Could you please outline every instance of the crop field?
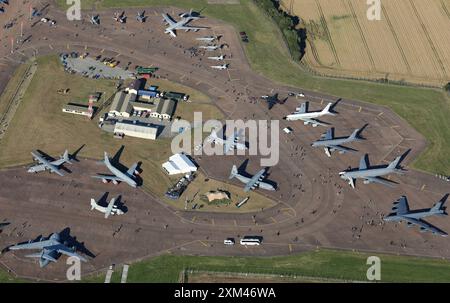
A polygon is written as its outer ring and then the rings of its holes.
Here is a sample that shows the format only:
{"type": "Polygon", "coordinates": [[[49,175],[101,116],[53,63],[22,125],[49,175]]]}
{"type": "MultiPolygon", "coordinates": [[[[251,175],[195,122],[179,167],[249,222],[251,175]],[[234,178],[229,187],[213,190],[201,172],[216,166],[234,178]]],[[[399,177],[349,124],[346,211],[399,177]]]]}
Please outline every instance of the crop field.
{"type": "Polygon", "coordinates": [[[357,0],[281,0],[282,7],[292,14],[300,17],[307,30],[308,40],[306,54],[304,58],[305,62],[315,70],[321,73],[329,75],[373,79],[385,79],[437,86],[442,86],[450,80],[450,54],[447,50],[450,46],[450,0],[398,0],[381,0],[381,20],[368,20],[367,15],[368,6],[365,1],[357,0]]]}

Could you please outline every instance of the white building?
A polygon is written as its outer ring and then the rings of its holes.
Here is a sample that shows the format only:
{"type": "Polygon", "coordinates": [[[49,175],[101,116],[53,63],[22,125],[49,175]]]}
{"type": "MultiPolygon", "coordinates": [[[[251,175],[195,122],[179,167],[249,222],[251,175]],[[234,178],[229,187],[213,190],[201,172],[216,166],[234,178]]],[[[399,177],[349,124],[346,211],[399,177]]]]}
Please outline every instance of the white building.
{"type": "Polygon", "coordinates": [[[62,110],[63,112],[68,113],[86,116],[90,118],[92,117],[93,111],[95,109],[89,109],[89,107],[88,105],[84,105],[72,103],[69,103],[63,107],[62,110]]]}
{"type": "Polygon", "coordinates": [[[184,174],[197,171],[197,167],[185,154],[179,153],[171,156],[168,161],[162,164],[162,166],[166,172],[170,175],[180,174],[184,174]]]}
{"type": "Polygon", "coordinates": [[[176,105],[176,101],[175,101],[171,99],[159,99],[158,105],[157,106],[155,110],[149,115],[152,117],[161,119],[170,120],[174,114],[176,105]]]}
{"type": "Polygon", "coordinates": [[[126,136],[135,137],[145,139],[156,140],[158,132],[158,128],[151,124],[136,122],[138,121],[122,121],[116,123],[114,129],[114,134],[122,134],[126,136]]]}

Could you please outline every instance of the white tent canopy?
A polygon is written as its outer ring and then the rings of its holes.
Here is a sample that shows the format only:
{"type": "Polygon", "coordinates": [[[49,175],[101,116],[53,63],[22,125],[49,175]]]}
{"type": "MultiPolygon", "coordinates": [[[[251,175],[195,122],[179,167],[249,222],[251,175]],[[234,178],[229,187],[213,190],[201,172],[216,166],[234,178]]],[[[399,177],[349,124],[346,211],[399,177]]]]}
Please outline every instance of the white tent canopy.
{"type": "Polygon", "coordinates": [[[171,156],[168,161],[162,164],[162,166],[166,171],[169,175],[173,175],[178,174],[193,172],[197,171],[197,167],[185,154],[179,153],[171,156]]]}

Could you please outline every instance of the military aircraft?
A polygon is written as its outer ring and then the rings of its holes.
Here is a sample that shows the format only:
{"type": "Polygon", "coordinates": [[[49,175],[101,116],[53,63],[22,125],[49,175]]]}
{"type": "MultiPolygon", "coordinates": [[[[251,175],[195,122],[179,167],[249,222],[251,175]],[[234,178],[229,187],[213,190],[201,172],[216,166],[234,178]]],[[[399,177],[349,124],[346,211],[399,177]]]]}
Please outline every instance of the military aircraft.
{"type": "Polygon", "coordinates": [[[277,93],[272,96],[267,95],[261,96],[261,100],[262,99],[266,101],[268,105],[268,109],[271,110],[275,104],[284,104],[287,100],[289,98],[286,98],[282,100],[279,99],[279,97],[278,93],[277,93]]]}
{"type": "Polygon", "coordinates": [[[90,22],[94,25],[99,25],[100,23],[100,19],[99,15],[92,15],[94,16],[90,16],[90,22]]]}
{"type": "Polygon", "coordinates": [[[124,182],[133,187],[137,187],[137,184],[135,174],[138,174],[137,168],[139,163],[134,163],[126,172],[122,172],[119,168],[115,167],[118,165],[118,159],[123,148],[123,146],[115,155],[111,161],[107,153],[108,152],[104,152],[104,160],[100,162],[102,162],[108,169],[113,175],[102,174],[98,174],[91,177],[101,179],[103,183],[107,183],[111,180],[116,186],[120,182],[124,182]]]}
{"type": "Polygon", "coordinates": [[[146,22],[147,16],[145,16],[145,10],[141,12],[138,12],[136,17],[137,21],[141,22],[142,23],[146,22]]]}
{"type": "Polygon", "coordinates": [[[211,66],[211,68],[216,69],[223,70],[228,68],[228,64],[225,64],[221,65],[217,65],[211,66]]]}
{"type": "Polygon", "coordinates": [[[207,58],[211,60],[221,61],[226,57],[223,55],[220,56],[210,57],[207,58]]]}
{"type": "Polygon", "coordinates": [[[328,103],[326,107],[323,110],[315,112],[308,112],[308,103],[306,102],[301,104],[301,107],[297,108],[295,112],[289,115],[284,118],[285,120],[290,121],[302,120],[304,121],[304,125],[312,124],[313,127],[317,127],[319,125],[325,126],[328,125],[316,119],[322,116],[327,115],[335,115],[334,113],[330,112],[330,109],[332,105],[332,103],[328,103]]]}
{"type": "Polygon", "coordinates": [[[216,36],[205,36],[207,37],[202,37],[196,38],[196,40],[201,41],[208,42],[212,42],[216,40],[217,39],[218,41],[218,37],[216,36]]]}
{"type": "Polygon", "coordinates": [[[199,46],[199,48],[204,49],[208,51],[213,51],[218,49],[220,47],[217,45],[201,45],[203,46],[199,46]]]}
{"type": "Polygon", "coordinates": [[[207,139],[208,142],[212,142],[215,144],[223,145],[224,150],[224,154],[227,154],[230,150],[235,149],[242,150],[246,150],[247,148],[245,144],[238,142],[242,134],[242,130],[238,131],[240,132],[235,131],[232,136],[225,139],[221,138],[218,137],[216,131],[213,129],[207,139]]]}
{"type": "Polygon", "coordinates": [[[168,26],[165,30],[165,34],[170,34],[171,36],[176,37],[176,31],[179,30],[184,30],[187,32],[191,30],[196,31],[207,28],[205,27],[199,27],[187,26],[187,24],[193,20],[199,19],[197,18],[199,17],[194,17],[190,15],[184,15],[187,17],[182,17],[182,19],[181,20],[177,22],[171,18],[168,14],[164,13],[163,15],[162,13],[163,21],[165,21],[168,26]]]}
{"type": "Polygon", "coordinates": [[[123,10],[122,13],[119,14],[118,12],[114,13],[113,19],[117,22],[122,23],[126,23],[126,20],[127,16],[126,18],[125,13],[123,10]]]}
{"type": "Polygon", "coordinates": [[[5,11],[4,7],[0,7],[0,13],[4,13],[5,11]]]}
{"type": "Polygon", "coordinates": [[[341,145],[343,144],[361,140],[358,136],[360,129],[355,129],[351,135],[347,137],[341,138],[334,138],[334,128],[330,128],[322,136],[320,140],[315,141],[310,145],[313,147],[323,147],[327,156],[331,158],[331,152],[338,150],[340,154],[348,152],[352,152],[356,150],[341,145]]]}
{"type": "Polygon", "coordinates": [[[185,19],[189,18],[193,20],[197,20],[201,18],[202,18],[198,12],[194,12],[191,8],[189,12],[180,13],[178,16],[185,19]]]}
{"type": "Polygon", "coordinates": [[[55,173],[61,176],[65,176],[64,175],[59,167],[65,163],[72,163],[69,157],[68,150],[65,150],[64,154],[57,160],[53,160],[47,159],[46,155],[45,155],[40,152],[36,150],[31,152],[32,156],[33,156],[34,160],[39,162],[39,164],[34,165],[29,168],[28,172],[32,173],[36,173],[47,170],[51,173],[55,173]]]}
{"type": "Polygon", "coordinates": [[[0,4],[2,4],[9,5],[9,1],[7,0],[0,0],[0,4]]]}
{"type": "Polygon", "coordinates": [[[106,220],[110,215],[121,215],[125,213],[120,209],[118,207],[115,203],[116,203],[116,199],[114,198],[111,199],[107,207],[101,206],[98,203],[94,198],[91,198],[91,210],[97,210],[103,213],[106,220]]]}
{"type": "Polygon", "coordinates": [[[252,177],[247,177],[240,174],[239,173],[237,168],[236,165],[233,165],[229,179],[232,179],[236,177],[238,180],[245,184],[244,191],[245,192],[249,192],[247,191],[252,190],[258,187],[266,190],[273,191],[275,190],[274,186],[270,184],[261,181],[265,178],[265,169],[262,169],[252,177]]]}
{"type": "Polygon", "coordinates": [[[47,239],[42,238],[38,241],[15,245],[8,248],[8,250],[38,249],[41,250],[40,252],[28,255],[25,257],[35,258],[39,258],[39,263],[41,268],[46,266],[51,262],[57,262],[57,258],[62,254],[70,256],[78,257],[81,261],[88,262],[85,258],[75,252],[75,248],[68,247],[62,242],[59,233],[54,233],[47,239]]]}
{"type": "Polygon", "coordinates": [[[408,227],[411,227],[417,224],[420,228],[420,232],[424,232],[429,231],[434,234],[438,234],[442,236],[447,236],[447,233],[441,230],[427,222],[421,219],[432,215],[441,216],[447,216],[446,207],[443,206],[447,199],[450,194],[446,194],[440,201],[435,204],[432,208],[428,209],[410,211],[406,195],[401,197],[396,201],[394,202],[393,213],[391,213],[387,216],[383,218],[384,221],[393,222],[397,222],[406,221],[408,227]]]}
{"type": "Polygon", "coordinates": [[[386,175],[393,173],[399,174],[403,174],[405,172],[397,167],[402,157],[403,156],[399,156],[387,166],[382,168],[369,168],[367,161],[367,154],[360,159],[360,164],[358,169],[352,169],[344,171],[339,173],[339,176],[343,179],[347,179],[352,188],[355,188],[354,180],[358,178],[364,179],[364,184],[375,183],[379,183],[388,186],[393,187],[395,183],[380,177],[386,175]]]}

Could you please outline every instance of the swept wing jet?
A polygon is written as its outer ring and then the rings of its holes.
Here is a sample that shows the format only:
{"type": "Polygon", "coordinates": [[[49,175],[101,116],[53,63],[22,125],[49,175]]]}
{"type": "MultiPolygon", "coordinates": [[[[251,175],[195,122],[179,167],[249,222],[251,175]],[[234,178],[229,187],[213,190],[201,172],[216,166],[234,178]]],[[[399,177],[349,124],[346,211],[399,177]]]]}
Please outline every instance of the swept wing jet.
{"type": "Polygon", "coordinates": [[[40,252],[28,255],[25,257],[35,258],[39,258],[39,263],[41,268],[46,266],[51,262],[57,262],[58,257],[62,254],[69,256],[77,257],[84,262],[88,261],[85,258],[75,252],[75,249],[68,247],[62,242],[58,233],[54,233],[47,239],[43,239],[43,238],[39,241],[15,245],[8,248],[10,250],[38,249],[40,252]]]}
{"type": "Polygon", "coordinates": [[[284,104],[287,100],[289,98],[286,98],[282,100],[279,99],[279,94],[277,93],[272,96],[267,95],[261,96],[261,99],[265,100],[267,102],[269,111],[271,109],[272,109],[275,104],[284,104]]]}
{"type": "Polygon", "coordinates": [[[212,42],[216,40],[217,39],[219,38],[216,36],[205,36],[207,37],[202,37],[196,38],[196,40],[201,41],[208,42],[212,42]]]}
{"type": "Polygon", "coordinates": [[[328,103],[326,107],[323,110],[315,112],[308,112],[308,103],[304,102],[306,103],[302,103],[300,107],[296,108],[295,112],[289,115],[284,118],[285,120],[290,121],[302,120],[304,121],[304,125],[312,124],[313,127],[317,127],[319,125],[324,126],[328,125],[316,119],[325,115],[334,115],[336,114],[330,112],[330,109],[332,105],[332,103],[328,103]]]}
{"type": "Polygon", "coordinates": [[[57,160],[51,160],[47,159],[47,157],[38,151],[36,150],[31,152],[32,156],[33,156],[34,160],[39,162],[39,164],[34,165],[29,168],[28,172],[32,173],[36,173],[47,170],[51,173],[55,173],[61,176],[65,175],[59,167],[65,163],[71,163],[70,159],[69,158],[68,150],[65,150],[64,154],[57,160]]]}
{"type": "MultiPolygon", "coordinates": [[[[105,174],[98,174],[91,177],[95,178],[100,179],[104,182],[102,183],[107,183],[111,180],[116,186],[120,182],[124,182],[133,187],[137,187],[137,184],[135,174],[138,174],[137,168],[139,163],[135,163],[125,172],[123,172],[115,166],[119,163],[114,163],[119,160],[117,158],[117,153],[112,162],[111,161],[107,153],[108,152],[104,152],[104,159],[102,162],[108,169],[113,175],[105,174]]],[[[120,149],[118,153],[119,155],[120,149]]]]}
{"type": "Polygon", "coordinates": [[[217,45],[201,45],[203,46],[199,46],[199,48],[204,49],[208,51],[213,51],[218,49],[220,47],[217,45]]]}
{"type": "Polygon", "coordinates": [[[348,143],[361,140],[358,136],[360,129],[355,129],[350,136],[343,138],[334,138],[334,128],[330,128],[323,134],[321,139],[313,142],[311,145],[313,147],[323,147],[327,156],[331,158],[331,152],[338,151],[342,154],[351,151],[349,152],[357,151],[353,149],[341,145],[348,143]]]}
{"type": "Polygon", "coordinates": [[[136,17],[137,21],[141,22],[142,23],[146,22],[147,16],[145,16],[145,10],[141,12],[138,12],[136,17]]]}
{"type": "Polygon", "coordinates": [[[409,228],[415,225],[420,226],[420,232],[424,232],[429,231],[434,234],[438,234],[442,236],[447,236],[447,233],[434,226],[427,222],[423,220],[423,218],[434,215],[439,216],[447,216],[446,209],[444,205],[449,195],[448,193],[430,209],[410,211],[406,195],[401,197],[396,201],[394,203],[393,212],[387,216],[383,218],[384,221],[393,222],[397,222],[406,221],[409,228]]]}
{"type": "Polygon", "coordinates": [[[244,176],[240,174],[239,173],[237,168],[236,165],[233,165],[229,179],[237,178],[240,181],[245,184],[244,191],[245,192],[249,192],[247,191],[252,190],[258,187],[267,190],[273,191],[276,189],[270,184],[266,183],[262,181],[265,177],[265,169],[262,169],[251,178],[244,176]]]}
{"type": "Polygon", "coordinates": [[[221,65],[216,65],[210,67],[214,69],[224,70],[228,68],[228,64],[225,64],[221,65]]]}
{"type": "Polygon", "coordinates": [[[94,16],[90,16],[90,22],[94,25],[99,25],[100,23],[100,19],[99,15],[92,15],[94,16]]]}
{"type": "Polygon", "coordinates": [[[164,13],[162,15],[163,19],[168,25],[168,26],[165,30],[165,34],[170,34],[171,36],[176,37],[176,31],[179,30],[184,30],[187,32],[191,30],[193,31],[197,31],[201,29],[205,29],[207,27],[198,27],[188,26],[187,24],[193,20],[199,19],[197,17],[187,16],[185,19],[183,16],[181,20],[177,22],[171,18],[168,14],[164,13]]]}
{"type": "Polygon", "coordinates": [[[125,13],[123,10],[122,13],[119,14],[118,12],[114,13],[113,19],[117,22],[121,23],[125,23],[127,16],[126,18],[125,13]]]}
{"type": "Polygon", "coordinates": [[[360,160],[360,164],[358,169],[354,170],[349,170],[338,173],[342,179],[348,180],[349,184],[353,188],[355,188],[354,180],[359,178],[364,180],[364,184],[375,183],[379,183],[388,186],[393,187],[395,183],[380,177],[386,175],[393,173],[399,174],[403,174],[405,172],[397,167],[402,157],[400,155],[386,167],[382,168],[369,168],[367,163],[366,156],[368,155],[364,155],[360,160]]]}
{"type": "Polygon", "coordinates": [[[208,57],[208,59],[212,60],[221,61],[226,57],[223,55],[220,56],[218,56],[208,57]]]}
{"type": "Polygon", "coordinates": [[[238,132],[235,131],[232,136],[226,139],[220,138],[217,135],[216,131],[213,128],[210,135],[207,139],[208,142],[214,142],[214,144],[224,145],[223,146],[224,150],[224,154],[227,154],[230,150],[235,149],[242,150],[246,150],[247,148],[245,144],[238,142],[238,141],[241,136],[242,130],[238,132]]]}
{"type": "Polygon", "coordinates": [[[97,201],[93,198],[91,198],[91,210],[96,210],[101,212],[104,213],[105,219],[109,217],[111,215],[121,215],[125,213],[120,209],[118,207],[115,203],[116,203],[116,199],[112,198],[106,207],[99,205],[97,201]]]}

